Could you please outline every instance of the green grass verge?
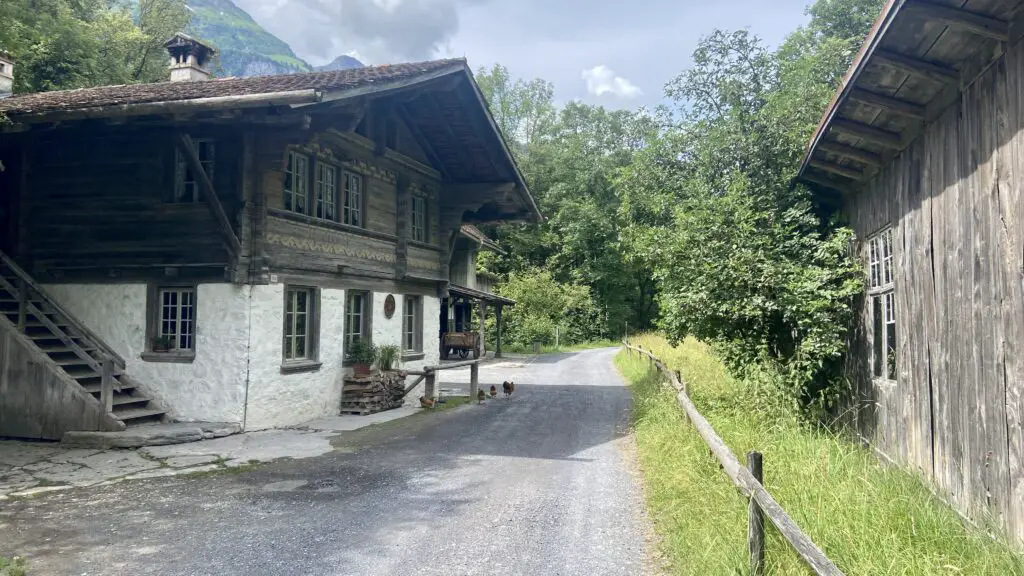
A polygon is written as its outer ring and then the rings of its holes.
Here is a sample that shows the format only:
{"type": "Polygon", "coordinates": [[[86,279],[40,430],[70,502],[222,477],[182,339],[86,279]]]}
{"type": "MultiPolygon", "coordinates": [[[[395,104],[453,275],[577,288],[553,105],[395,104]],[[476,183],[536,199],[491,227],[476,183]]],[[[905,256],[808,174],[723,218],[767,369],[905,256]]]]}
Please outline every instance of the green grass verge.
{"type": "MultiPolygon", "coordinates": [[[[801,527],[847,575],[1024,575],[1024,562],[1006,546],[964,525],[953,510],[933,496],[919,478],[902,470],[880,464],[869,450],[823,431],[815,430],[759,404],[743,383],[732,379],[707,347],[690,339],[674,349],[661,338],[650,336],[632,339],[682,373],[696,405],[740,459],[749,449],[764,453],[765,486],[801,527]]],[[[615,363],[634,389],[635,430],[644,477],[647,506],[673,574],[747,574],[746,529],[746,504],[676,405],[673,393],[661,385],[647,362],[620,351],[615,363]]],[[[767,574],[810,574],[797,556],[774,529],[768,529],[767,574]]]]}
{"type": "Polygon", "coordinates": [[[16,556],[11,559],[0,555],[0,576],[27,576],[27,564],[24,559],[16,556]]]}

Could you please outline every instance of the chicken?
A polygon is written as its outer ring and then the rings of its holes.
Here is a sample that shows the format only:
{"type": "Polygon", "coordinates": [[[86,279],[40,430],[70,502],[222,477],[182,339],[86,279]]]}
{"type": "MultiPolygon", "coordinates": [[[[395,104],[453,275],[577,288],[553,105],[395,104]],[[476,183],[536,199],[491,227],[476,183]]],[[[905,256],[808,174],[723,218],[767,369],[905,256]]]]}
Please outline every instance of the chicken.
{"type": "Polygon", "coordinates": [[[510,396],[514,393],[515,389],[515,384],[513,381],[509,381],[509,394],[510,396]]]}
{"type": "Polygon", "coordinates": [[[425,397],[420,398],[421,407],[426,408],[433,408],[436,402],[432,399],[429,399],[425,397]]]}
{"type": "Polygon", "coordinates": [[[492,385],[490,387],[490,395],[492,398],[496,397],[498,393],[497,392],[496,386],[492,385]]]}
{"type": "Polygon", "coordinates": [[[483,404],[486,398],[486,394],[484,390],[483,389],[479,389],[477,395],[478,403],[483,404]]]}
{"type": "Polygon", "coordinates": [[[508,398],[511,394],[510,382],[506,381],[504,381],[502,385],[503,391],[506,398],[508,398]]]}

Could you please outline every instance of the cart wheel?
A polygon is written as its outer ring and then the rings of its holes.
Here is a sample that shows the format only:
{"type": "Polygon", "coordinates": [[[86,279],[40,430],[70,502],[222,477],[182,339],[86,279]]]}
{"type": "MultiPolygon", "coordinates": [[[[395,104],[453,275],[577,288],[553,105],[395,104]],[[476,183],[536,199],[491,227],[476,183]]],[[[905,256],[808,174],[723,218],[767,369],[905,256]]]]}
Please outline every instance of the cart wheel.
{"type": "Polygon", "coordinates": [[[469,357],[469,352],[471,351],[464,349],[460,349],[458,352],[459,357],[463,359],[465,359],[469,357]]]}

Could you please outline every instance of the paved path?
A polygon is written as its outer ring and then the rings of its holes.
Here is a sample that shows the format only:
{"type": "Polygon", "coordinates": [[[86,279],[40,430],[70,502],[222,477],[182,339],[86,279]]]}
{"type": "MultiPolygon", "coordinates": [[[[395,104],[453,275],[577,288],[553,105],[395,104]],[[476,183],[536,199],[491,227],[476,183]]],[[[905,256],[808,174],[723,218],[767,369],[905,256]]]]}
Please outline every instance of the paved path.
{"type": "Polygon", "coordinates": [[[512,378],[518,384],[515,396],[438,413],[418,415],[335,437],[335,451],[315,458],[279,461],[237,473],[133,481],[0,502],[0,554],[29,556],[31,574],[404,575],[628,575],[645,573],[645,524],[637,481],[632,472],[627,438],[630,397],[611,363],[612,349],[541,358],[530,364],[504,363],[482,369],[481,379],[488,384],[512,378]]]}

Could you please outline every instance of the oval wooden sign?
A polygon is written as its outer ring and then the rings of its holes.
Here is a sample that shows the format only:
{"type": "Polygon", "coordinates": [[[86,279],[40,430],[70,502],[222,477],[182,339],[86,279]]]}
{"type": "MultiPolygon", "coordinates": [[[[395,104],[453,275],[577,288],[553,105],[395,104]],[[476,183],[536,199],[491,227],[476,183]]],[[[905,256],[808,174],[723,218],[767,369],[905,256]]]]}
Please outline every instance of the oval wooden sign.
{"type": "Polygon", "coordinates": [[[390,320],[394,314],[396,306],[395,299],[393,295],[389,294],[385,299],[384,308],[385,317],[390,320]]]}

